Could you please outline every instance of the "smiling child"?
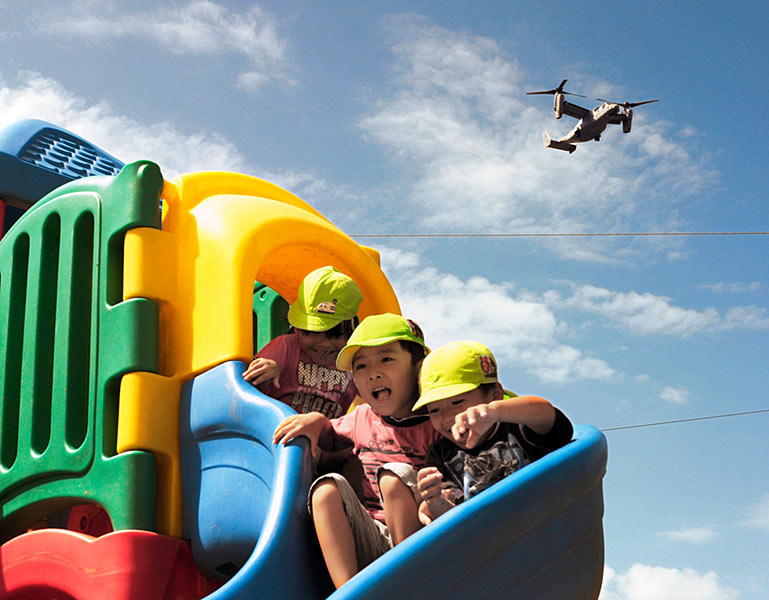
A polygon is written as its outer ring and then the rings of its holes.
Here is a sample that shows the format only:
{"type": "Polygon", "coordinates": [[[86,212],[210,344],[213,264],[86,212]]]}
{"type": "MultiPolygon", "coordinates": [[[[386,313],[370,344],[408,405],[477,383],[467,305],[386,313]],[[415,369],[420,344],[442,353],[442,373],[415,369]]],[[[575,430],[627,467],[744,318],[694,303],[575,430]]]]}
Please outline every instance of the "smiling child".
{"type": "Polygon", "coordinates": [[[345,413],[357,394],[351,374],[336,368],[336,358],[355,328],[357,311],[362,298],[360,290],[353,280],[330,266],[325,266],[309,273],[300,284],[296,301],[289,307],[288,320],[295,331],[274,339],[256,355],[242,376],[262,392],[287,404],[299,413],[320,412],[331,419],[345,413]]]}
{"type": "Polygon", "coordinates": [[[418,472],[418,487],[423,501],[418,509],[421,523],[428,523],[459,503],[479,493],[522,467],[569,442],[573,432],[572,425],[565,415],[543,398],[536,396],[518,396],[504,390],[498,380],[496,359],[487,347],[477,342],[455,342],[444,345],[427,356],[421,368],[420,379],[421,396],[412,409],[426,408],[432,425],[443,437],[431,447],[425,460],[426,467],[418,472]]]}

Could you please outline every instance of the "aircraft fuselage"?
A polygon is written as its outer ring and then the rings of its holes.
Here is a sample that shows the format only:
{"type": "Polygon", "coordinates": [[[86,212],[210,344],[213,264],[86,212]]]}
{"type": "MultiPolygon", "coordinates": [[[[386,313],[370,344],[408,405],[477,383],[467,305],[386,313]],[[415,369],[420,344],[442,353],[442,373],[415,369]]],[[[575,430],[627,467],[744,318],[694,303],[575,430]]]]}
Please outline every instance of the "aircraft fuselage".
{"type": "Polygon", "coordinates": [[[578,121],[577,125],[564,137],[557,141],[560,142],[573,144],[585,142],[598,139],[609,123],[609,119],[620,112],[620,105],[606,102],[591,111],[578,121]]]}

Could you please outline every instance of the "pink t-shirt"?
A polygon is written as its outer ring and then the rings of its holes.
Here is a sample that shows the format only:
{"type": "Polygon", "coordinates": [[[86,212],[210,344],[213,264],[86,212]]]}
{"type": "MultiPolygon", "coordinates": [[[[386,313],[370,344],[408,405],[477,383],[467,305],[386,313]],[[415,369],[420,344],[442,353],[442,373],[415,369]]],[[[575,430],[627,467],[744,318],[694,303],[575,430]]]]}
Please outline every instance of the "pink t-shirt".
{"type": "Polygon", "coordinates": [[[350,413],[331,421],[334,431],[342,444],[348,443],[354,445],[352,451],[362,463],[365,476],[363,482],[364,506],[373,518],[384,522],[384,514],[377,479],[377,468],[387,463],[396,462],[411,464],[416,469],[423,467],[426,453],[430,446],[441,437],[435,430],[426,416],[414,416],[399,420],[388,417],[383,417],[373,411],[369,405],[363,403],[350,413]]]}
{"type": "Polygon", "coordinates": [[[328,367],[313,363],[308,355],[301,348],[296,334],[287,334],[275,338],[258,353],[259,357],[275,360],[280,368],[279,388],[274,387],[270,382],[264,389],[264,393],[287,404],[299,413],[320,412],[330,419],[345,414],[357,394],[351,373],[339,370],[334,366],[328,367]]]}

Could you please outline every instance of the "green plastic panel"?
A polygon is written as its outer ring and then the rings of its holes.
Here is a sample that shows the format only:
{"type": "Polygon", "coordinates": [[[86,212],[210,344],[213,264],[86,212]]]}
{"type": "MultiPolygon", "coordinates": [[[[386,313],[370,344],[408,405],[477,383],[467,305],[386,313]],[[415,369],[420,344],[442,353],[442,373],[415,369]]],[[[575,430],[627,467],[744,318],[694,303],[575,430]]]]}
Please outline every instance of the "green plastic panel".
{"type": "Polygon", "coordinates": [[[38,201],[0,242],[0,481],[0,542],[16,535],[42,517],[76,504],[99,503],[108,511],[115,529],[155,529],[155,456],[145,452],[116,453],[119,386],[122,375],[132,371],[158,372],[158,307],[148,299],[122,300],[123,251],[125,231],[134,227],[159,227],[159,195],[164,181],[157,165],[145,161],[127,165],[118,176],[85,178],[65,185],[38,201]]]}
{"type": "Polygon", "coordinates": [[[266,344],[276,337],[289,332],[290,326],[287,320],[288,303],[276,292],[267,286],[259,282],[255,282],[253,296],[253,336],[255,353],[262,349],[266,344]]]}

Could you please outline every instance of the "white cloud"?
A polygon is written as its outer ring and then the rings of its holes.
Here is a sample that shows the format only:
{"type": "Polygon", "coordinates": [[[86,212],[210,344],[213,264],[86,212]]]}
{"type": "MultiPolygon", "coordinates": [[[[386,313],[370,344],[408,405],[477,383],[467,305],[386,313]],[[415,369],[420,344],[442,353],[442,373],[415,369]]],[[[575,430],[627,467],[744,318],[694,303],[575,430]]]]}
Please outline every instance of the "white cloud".
{"type": "Polygon", "coordinates": [[[661,391],[660,398],[665,401],[674,404],[686,404],[689,400],[689,391],[681,387],[676,388],[668,386],[661,391]]]}
{"type": "Polygon", "coordinates": [[[769,315],[766,309],[751,305],[734,307],[728,310],[723,319],[721,326],[722,329],[747,329],[752,330],[769,329],[769,315]]]}
{"type": "Polygon", "coordinates": [[[667,258],[669,262],[675,262],[687,259],[691,255],[691,251],[687,250],[674,250],[667,252],[667,258]]]}
{"type": "Polygon", "coordinates": [[[546,301],[554,307],[571,308],[600,315],[617,326],[639,335],[673,335],[684,338],[706,331],[735,330],[760,330],[769,329],[769,314],[766,309],[753,306],[742,306],[730,308],[723,316],[712,306],[700,310],[683,308],[675,305],[671,298],[648,293],[630,292],[620,292],[590,285],[573,285],[571,296],[564,298],[557,292],[551,291],[545,297],[546,301]]]}
{"type": "Polygon", "coordinates": [[[711,542],[716,539],[719,535],[718,531],[713,527],[699,527],[697,528],[691,528],[661,532],[657,536],[673,542],[683,542],[697,544],[702,544],[711,542]]]}
{"type": "Polygon", "coordinates": [[[589,312],[599,313],[635,333],[645,335],[656,333],[678,334],[684,337],[713,325],[719,316],[714,308],[701,311],[681,308],[673,305],[670,298],[658,296],[649,293],[619,292],[590,285],[583,285],[574,287],[572,296],[564,302],[568,306],[589,312]]]}
{"type": "Polygon", "coordinates": [[[238,85],[241,89],[256,90],[271,80],[294,83],[287,74],[290,69],[286,57],[286,42],[279,37],[273,17],[254,4],[242,12],[231,11],[226,7],[208,0],[194,0],[184,3],[161,4],[144,12],[138,12],[115,2],[77,2],[66,7],[66,11],[47,21],[44,30],[49,34],[64,36],[68,39],[81,38],[97,41],[113,38],[131,38],[148,40],[167,52],[178,54],[216,55],[230,53],[243,56],[249,63],[248,70],[239,76],[238,85]]]}
{"type": "Polygon", "coordinates": [[[679,569],[635,563],[626,573],[617,573],[607,566],[605,567],[603,588],[598,600],[733,600],[739,597],[739,592],[732,588],[719,584],[718,575],[711,571],[702,574],[692,569],[679,569]]]}
{"type": "Polygon", "coordinates": [[[418,322],[424,329],[429,346],[437,347],[449,341],[464,339],[478,340],[490,347],[501,363],[525,370],[546,382],[563,383],[577,379],[609,379],[617,374],[605,361],[584,355],[582,351],[558,340],[563,327],[544,303],[531,301],[515,296],[512,284],[491,282],[483,277],[474,277],[464,280],[423,264],[416,254],[382,247],[382,264],[398,295],[403,313],[418,322]]]}
{"type": "Polygon", "coordinates": [[[707,289],[719,294],[724,293],[752,293],[759,292],[762,288],[761,282],[755,281],[750,282],[733,282],[729,283],[725,282],[719,282],[712,284],[706,284],[702,286],[703,289],[707,289]]]}
{"type": "MultiPolygon", "coordinates": [[[[637,229],[640,216],[661,200],[668,206],[677,197],[695,193],[714,181],[715,175],[695,162],[684,145],[677,142],[671,124],[657,124],[653,139],[647,142],[642,113],[638,120],[638,132],[626,137],[617,132],[606,133],[606,142],[584,146],[574,156],[541,148],[542,128],[564,125],[553,121],[549,103],[525,97],[524,79],[529,76],[491,40],[447,30],[416,18],[400,18],[394,23],[392,48],[397,60],[391,94],[378,102],[375,109],[358,123],[369,139],[387,148],[411,170],[414,178],[409,200],[422,226],[435,230],[542,232],[581,232],[599,230],[637,229]],[[692,179],[681,182],[682,172],[692,179]]],[[[595,260],[607,241],[560,240],[557,247],[571,257],[595,260]]]]}
{"type": "Polygon", "coordinates": [[[68,130],[101,148],[126,163],[142,159],[156,161],[167,181],[182,173],[210,170],[220,170],[254,175],[279,185],[298,195],[332,218],[335,210],[349,223],[355,222],[357,201],[366,193],[348,186],[332,184],[310,172],[277,171],[250,164],[233,143],[218,132],[202,131],[183,131],[171,122],[147,123],[119,113],[106,101],[93,101],[77,95],[53,79],[34,72],[23,72],[12,78],[6,78],[0,71],[0,129],[20,120],[30,118],[41,119],[68,130]]]}
{"type": "Polygon", "coordinates": [[[14,83],[7,82],[0,76],[0,128],[25,118],[39,118],[69,130],[100,147],[126,163],[140,159],[149,159],[158,163],[167,179],[178,173],[210,169],[221,169],[239,171],[247,169],[245,160],[235,146],[219,134],[204,132],[183,132],[170,123],[144,123],[119,114],[106,102],[91,102],[70,92],[56,81],[36,73],[27,72],[20,75],[14,83]]]}
{"type": "Polygon", "coordinates": [[[746,520],[742,524],[747,527],[764,531],[769,532],[769,493],[763,495],[757,503],[748,508],[748,515],[746,520]]]}
{"type": "Polygon", "coordinates": [[[170,180],[178,174],[206,170],[220,170],[253,174],[282,186],[312,201],[316,206],[332,199],[353,197],[352,191],[330,185],[312,174],[287,171],[274,172],[248,163],[237,147],[224,136],[216,132],[197,131],[187,132],[168,122],[146,123],[118,113],[109,103],[102,101],[94,102],[73,93],[55,80],[33,72],[24,72],[10,81],[0,74],[0,129],[25,118],[38,118],[66,129],[94,144],[126,163],[141,159],[152,160],[159,165],[165,178],[170,180]]]}

